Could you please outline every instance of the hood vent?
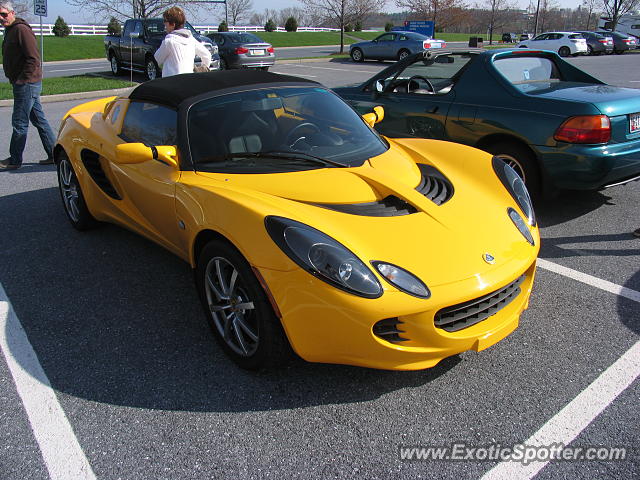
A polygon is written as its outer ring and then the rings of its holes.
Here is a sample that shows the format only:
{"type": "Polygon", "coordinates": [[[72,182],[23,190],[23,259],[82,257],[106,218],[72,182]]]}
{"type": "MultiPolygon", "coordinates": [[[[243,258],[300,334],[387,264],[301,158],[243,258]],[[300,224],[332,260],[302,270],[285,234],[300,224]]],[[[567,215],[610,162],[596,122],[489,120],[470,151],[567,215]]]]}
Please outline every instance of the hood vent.
{"type": "Polygon", "coordinates": [[[452,198],[454,191],[453,186],[449,180],[438,170],[434,166],[423,164],[417,164],[422,174],[422,179],[416,190],[432,201],[437,205],[441,205],[443,204],[452,198]]]}
{"type": "Polygon", "coordinates": [[[406,215],[416,213],[417,209],[405,201],[393,195],[390,195],[383,199],[375,202],[352,204],[316,204],[317,206],[349,214],[355,215],[375,217],[389,217],[406,215]]]}

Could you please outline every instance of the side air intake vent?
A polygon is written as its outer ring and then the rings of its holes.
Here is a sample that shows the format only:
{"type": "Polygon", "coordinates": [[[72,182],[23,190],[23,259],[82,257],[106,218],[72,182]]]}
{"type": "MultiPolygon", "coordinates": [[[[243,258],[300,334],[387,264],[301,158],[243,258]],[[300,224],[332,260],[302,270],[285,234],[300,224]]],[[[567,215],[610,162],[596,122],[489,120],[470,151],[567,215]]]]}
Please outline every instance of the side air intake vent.
{"type": "Polygon", "coordinates": [[[378,337],[386,341],[393,343],[400,343],[408,341],[410,340],[399,335],[405,332],[401,330],[402,322],[397,318],[388,318],[377,322],[373,327],[373,333],[378,337]]]}
{"type": "Polygon", "coordinates": [[[90,176],[102,191],[109,196],[117,200],[121,200],[120,196],[106,175],[100,163],[99,156],[97,153],[87,149],[81,151],[81,159],[90,176]]]}
{"type": "Polygon", "coordinates": [[[417,164],[422,174],[422,179],[416,190],[432,201],[437,205],[441,205],[448,201],[453,196],[454,192],[453,186],[449,180],[438,170],[434,166],[423,164],[417,164]]]}
{"type": "Polygon", "coordinates": [[[315,204],[318,206],[348,214],[364,216],[379,217],[389,217],[406,215],[416,213],[417,209],[403,200],[393,195],[390,195],[379,201],[366,203],[352,204],[315,204]]]}

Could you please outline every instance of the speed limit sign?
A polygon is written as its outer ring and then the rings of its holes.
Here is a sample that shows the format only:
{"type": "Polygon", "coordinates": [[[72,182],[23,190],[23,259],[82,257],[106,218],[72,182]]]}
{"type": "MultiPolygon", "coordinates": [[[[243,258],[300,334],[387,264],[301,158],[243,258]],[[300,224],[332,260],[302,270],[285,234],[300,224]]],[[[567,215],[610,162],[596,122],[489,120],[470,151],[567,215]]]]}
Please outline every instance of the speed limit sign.
{"type": "Polygon", "coordinates": [[[47,0],[34,0],[34,15],[46,17],[47,15],[47,0]]]}

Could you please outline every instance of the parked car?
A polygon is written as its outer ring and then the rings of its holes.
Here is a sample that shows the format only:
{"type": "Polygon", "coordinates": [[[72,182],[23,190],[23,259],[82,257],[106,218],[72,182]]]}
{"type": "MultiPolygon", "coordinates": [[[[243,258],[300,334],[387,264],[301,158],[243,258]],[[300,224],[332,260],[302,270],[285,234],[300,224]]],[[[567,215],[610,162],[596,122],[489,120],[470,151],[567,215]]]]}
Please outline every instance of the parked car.
{"type": "Polygon", "coordinates": [[[276,58],[275,51],[271,44],[264,41],[259,37],[253,33],[233,32],[215,32],[207,36],[218,45],[220,57],[220,69],[249,68],[259,68],[267,70],[274,65],[276,58]]]}
{"type": "Polygon", "coordinates": [[[518,34],[514,33],[503,33],[501,39],[502,42],[507,43],[514,43],[519,41],[519,37],[518,34]]]}
{"type": "Polygon", "coordinates": [[[614,42],[610,37],[606,37],[596,32],[582,31],[578,31],[575,33],[581,33],[587,42],[588,55],[599,55],[603,53],[609,54],[613,52],[614,48],[614,42]]]}
{"type": "Polygon", "coordinates": [[[530,40],[522,41],[516,45],[521,48],[543,49],[557,52],[560,56],[564,57],[572,55],[586,54],[588,51],[586,39],[580,33],[572,32],[546,32],[536,36],[530,40]]]}
{"type": "Polygon", "coordinates": [[[519,37],[519,41],[526,41],[532,39],[534,36],[534,34],[528,33],[521,33],[519,37]]]}
{"type": "Polygon", "coordinates": [[[637,41],[634,37],[618,32],[603,31],[599,31],[598,33],[613,40],[614,46],[613,52],[617,54],[622,54],[631,49],[635,49],[637,45],[637,41]]]}
{"type": "Polygon", "coordinates": [[[528,305],[539,247],[539,232],[525,185],[513,170],[484,152],[466,146],[420,139],[384,140],[371,127],[385,116],[380,107],[362,117],[331,91],[316,82],[267,72],[231,70],[160,78],[137,86],[127,97],[111,97],[77,105],[65,115],[55,149],[60,191],[67,218],[80,231],[102,220],[119,224],[165,247],[192,265],[205,316],[224,351],[243,368],[261,368],[287,358],[290,346],[305,360],[403,370],[432,367],[445,357],[467,350],[483,350],[516,329],[519,315],[528,305]]]}
{"type": "Polygon", "coordinates": [[[447,44],[442,40],[434,39],[416,32],[398,31],[391,31],[383,34],[371,41],[366,41],[360,42],[350,45],[350,55],[353,61],[357,62],[361,62],[366,59],[387,60],[401,60],[413,53],[421,52],[427,50],[444,48],[447,44]]]}
{"type": "MultiPolygon", "coordinates": [[[[150,18],[146,19],[129,19],[125,22],[121,35],[107,35],[104,39],[106,56],[110,63],[112,72],[116,76],[121,74],[123,70],[129,70],[145,73],[147,79],[151,80],[161,76],[161,69],[155,60],[154,55],[166,34],[162,18],[150,18]]],[[[218,46],[208,38],[200,34],[187,22],[184,27],[189,29],[194,37],[203,44],[212,53],[212,59],[209,68],[215,70],[219,68],[218,46]]],[[[197,56],[193,59],[195,64],[201,63],[197,56]]]]}
{"type": "Polygon", "coordinates": [[[640,96],[637,89],[610,86],[584,72],[551,52],[519,49],[503,49],[481,52],[433,52],[415,55],[393,65],[358,86],[334,89],[360,112],[368,111],[374,106],[384,106],[386,118],[375,127],[387,137],[421,137],[452,141],[480,148],[501,158],[515,168],[535,195],[561,189],[594,190],[640,178],[640,96]]]}

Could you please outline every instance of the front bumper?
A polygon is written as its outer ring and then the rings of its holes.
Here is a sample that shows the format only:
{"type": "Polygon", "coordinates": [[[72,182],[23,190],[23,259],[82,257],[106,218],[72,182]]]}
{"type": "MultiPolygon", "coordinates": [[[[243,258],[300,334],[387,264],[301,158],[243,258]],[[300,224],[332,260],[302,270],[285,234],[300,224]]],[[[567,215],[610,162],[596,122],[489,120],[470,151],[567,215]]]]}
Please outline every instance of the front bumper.
{"type": "Polygon", "coordinates": [[[314,362],[347,364],[365,367],[394,370],[414,370],[432,367],[445,358],[469,350],[480,351],[500,341],[517,327],[521,312],[527,308],[535,273],[535,263],[529,264],[514,261],[497,268],[481,279],[477,276],[452,284],[433,287],[431,299],[419,299],[395,290],[387,290],[379,299],[365,299],[337,290],[303,271],[299,270],[284,272],[264,269],[260,271],[271,291],[282,317],[282,323],[293,349],[305,360],[314,362]],[[440,309],[474,299],[508,285],[524,273],[525,277],[519,294],[506,306],[490,317],[465,329],[449,332],[435,326],[434,317],[440,309]],[[385,340],[374,333],[374,324],[386,318],[396,318],[402,322],[403,335],[408,341],[397,343],[385,340]]]}

